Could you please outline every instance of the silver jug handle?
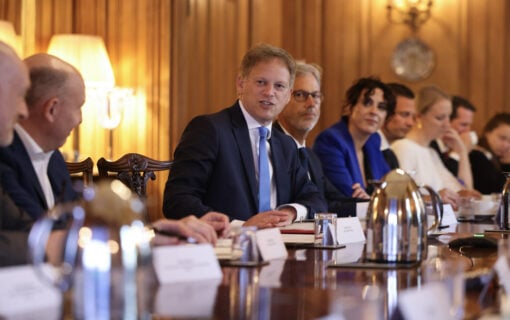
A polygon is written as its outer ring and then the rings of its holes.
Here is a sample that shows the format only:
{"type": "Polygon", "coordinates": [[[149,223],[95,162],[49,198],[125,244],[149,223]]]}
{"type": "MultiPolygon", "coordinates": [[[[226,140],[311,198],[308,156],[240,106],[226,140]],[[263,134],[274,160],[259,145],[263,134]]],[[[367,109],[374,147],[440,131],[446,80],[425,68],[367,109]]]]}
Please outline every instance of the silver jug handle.
{"type": "Polygon", "coordinates": [[[427,230],[429,231],[434,230],[440,226],[441,224],[442,219],[443,215],[443,204],[442,200],[440,196],[434,189],[427,185],[424,185],[419,188],[423,188],[427,190],[430,196],[432,204],[432,208],[434,213],[434,223],[430,226],[429,226],[427,230]]]}
{"type": "Polygon", "coordinates": [[[29,255],[39,276],[44,280],[57,287],[62,291],[66,291],[72,286],[72,274],[75,264],[78,245],[79,230],[83,225],[85,218],[85,213],[83,208],[77,205],[73,205],[70,211],[66,210],[65,206],[57,209],[63,211],[58,214],[58,218],[68,219],[72,219],[65,241],[62,263],[57,270],[57,275],[47,273],[48,269],[43,267],[45,262],[47,242],[54,226],[58,220],[53,217],[47,216],[36,221],[32,227],[29,234],[28,241],[30,251],[29,255]]]}

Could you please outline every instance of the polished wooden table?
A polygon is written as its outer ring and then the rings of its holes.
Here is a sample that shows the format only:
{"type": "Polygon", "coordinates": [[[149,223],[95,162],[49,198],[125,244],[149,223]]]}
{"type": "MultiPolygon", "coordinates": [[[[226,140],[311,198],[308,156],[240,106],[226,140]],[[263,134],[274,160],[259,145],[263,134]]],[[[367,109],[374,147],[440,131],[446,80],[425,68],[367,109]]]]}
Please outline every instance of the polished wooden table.
{"type": "MultiPolygon", "coordinates": [[[[269,265],[253,268],[223,267],[223,280],[218,284],[207,285],[194,284],[195,289],[176,289],[172,291],[158,290],[152,306],[151,315],[153,319],[313,319],[327,316],[343,308],[350,319],[389,319],[394,317],[399,293],[408,288],[420,286],[423,282],[422,267],[398,269],[364,268],[332,268],[328,266],[338,253],[330,250],[288,248],[289,255],[287,259],[271,261],[269,265]],[[374,306],[377,317],[366,314],[354,314],[360,311],[361,295],[366,294],[368,289],[371,293],[379,290],[379,294],[374,303],[362,307],[374,306]],[[161,306],[166,300],[172,305],[162,310],[161,306]]],[[[496,287],[490,283],[488,291],[483,293],[483,283],[477,284],[478,279],[488,279],[488,274],[497,257],[497,251],[493,249],[453,250],[440,240],[466,236],[489,229],[494,229],[495,225],[461,223],[456,226],[457,232],[436,237],[429,237],[429,258],[460,259],[465,265],[467,280],[464,319],[474,319],[485,313],[495,312],[497,306],[496,287]]],[[[498,239],[504,235],[490,234],[498,239]]]]}

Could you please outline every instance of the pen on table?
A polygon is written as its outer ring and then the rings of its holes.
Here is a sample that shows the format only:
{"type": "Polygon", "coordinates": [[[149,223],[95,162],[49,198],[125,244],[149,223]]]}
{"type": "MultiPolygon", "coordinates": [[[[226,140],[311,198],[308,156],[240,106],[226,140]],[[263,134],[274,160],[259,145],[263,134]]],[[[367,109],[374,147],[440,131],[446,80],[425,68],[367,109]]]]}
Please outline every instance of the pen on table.
{"type": "Polygon", "coordinates": [[[192,237],[188,237],[180,235],[170,231],[162,230],[156,227],[152,226],[149,228],[154,231],[155,234],[163,235],[164,236],[178,238],[179,240],[194,244],[198,242],[197,241],[196,239],[192,237]]]}
{"type": "Polygon", "coordinates": [[[439,231],[440,230],[444,229],[449,228],[449,225],[441,225],[439,226],[438,227],[439,231]]]}

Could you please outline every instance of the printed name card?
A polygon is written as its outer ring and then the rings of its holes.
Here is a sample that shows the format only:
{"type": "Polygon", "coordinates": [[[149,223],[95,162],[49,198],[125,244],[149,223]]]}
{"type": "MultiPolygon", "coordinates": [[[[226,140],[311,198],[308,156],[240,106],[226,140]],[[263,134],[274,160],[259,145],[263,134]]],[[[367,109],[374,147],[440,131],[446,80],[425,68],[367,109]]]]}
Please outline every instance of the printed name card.
{"type": "Polygon", "coordinates": [[[222,274],[221,269],[212,246],[208,244],[201,244],[199,245],[191,245],[165,246],[155,247],[153,251],[153,260],[156,274],[160,283],[165,284],[169,283],[190,282],[211,279],[222,279],[222,274]]]}
{"type": "Polygon", "coordinates": [[[365,242],[365,235],[362,228],[359,218],[355,217],[349,217],[345,218],[337,218],[337,240],[338,244],[344,244],[361,242],[365,242]]]}
{"type": "MultiPolygon", "coordinates": [[[[0,305],[0,318],[35,319],[59,319],[62,301],[62,294],[57,288],[43,281],[36,273],[33,265],[26,265],[24,266],[10,267],[0,268],[0,305]]],[[[51,266],[44,266],[49,270],[51,266]]]]}
{"type": "Polygon", "coordinates": [[[256,239],[257,243],[261,256],[264,261],[283,258],[283,259],[287,258],[288,253],[285,247],[282,236],[278,228],[272,228],[268,229],[261,229],[256,232],[256,239]]]}
{"type": "Polygon", "coordinates": [[[423,285],[419,288],[414,288],[406,290],[399,295],[399,308],[405,320],[428,320],[432,319],[437,320],[448,320],[452,319],[450,314],[451,300],[448,289],[444,283],[436,282],[423,285]]]}

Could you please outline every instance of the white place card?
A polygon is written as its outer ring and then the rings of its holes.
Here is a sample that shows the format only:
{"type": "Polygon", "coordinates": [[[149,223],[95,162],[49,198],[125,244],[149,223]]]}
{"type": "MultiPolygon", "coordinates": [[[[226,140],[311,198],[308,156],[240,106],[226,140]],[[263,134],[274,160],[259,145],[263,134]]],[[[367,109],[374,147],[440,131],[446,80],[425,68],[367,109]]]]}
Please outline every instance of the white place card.
{"type": "Polygon", "coordinates": [[[449,204],[444,204],[443,207],[443,215],[441,223],[441,226],[445,227],[448,226],[456,225],[458,222],[453,209],[451,205],[449,204]]]}
{"type": "Polygon", "coordinates": [[[212,318],[214,310],[214,304],[216,300],[217,290],[221,280],[215,279],[213,280],[207,280],[190,283],[178,283],[160,286],[157,291],[154,303],[154,313],[159,316],[166,316],[178,318],[212,318]]]}
{"type": "Polygon", "coordinates": [[[265,261],[273,260],[274,259],[287,258],[288,254],[284,244],[282,236],[278,228],[271,228],[267,229],[261,229],[256,232],[256,237],[257,243],[262,259],[265,261]]]}
{"type": "Polygon", "coordinates": [[[345,218],[337,218],[337,240],[338,244],[344,244],[361,242],[365,242],[365,235],[362,228],[359,218],[355,217],[349,217],[345,218]]]}
{"type": "Polygon", "coordinates": [[[211,279],[222,279],[222,273],[221,269],[212,246],[208,244],[201,244],[197,245],[160,246],[153,249],[153,261],[157,277],[161,284],[188,282],[192,282],[211,279]]]}
{"type": "MultiPolygon", "coordinates": [[[[0,318],[15,319],[60,319],[61,316],[62,294],[57,288],[42,280],[35,272],[34,266],[30,265],[0,268],[0,318]]],[[[52,267],[48,266],[44,266],[49,272],[52,267]]]]}
{"type": "MultiPolygon", "coordinates": [[[[443,216],[441,222],[440,228],[433,229],[427,232],[430,235],[440,235],[445,234],[452,233],[456,232],[456,226],[458,222],[454,211],[450,204],[443,204],[443,216]]],[[[434,223],[434,219],[433,215],[427,215],[427,225],[430,226],[434,223]]]]}
{"type": "Polygon", "coordinates": [[[357,202],[356,205],[356,216],[361,220],[366,220],[367,218],[367,214],[369,203],[370,202],[357,202]]]}
{"type": "Polygon", "coordinates": [[[437,320],[451,320],[452,318],[450,314],[451,300],[447,287],[444,283],[436,282],[423,285],[419,288],[414,288],[408,289],[400,293],[398,304],[404,319],[409,320],[428,320],[432,319],[437,320]]]}

